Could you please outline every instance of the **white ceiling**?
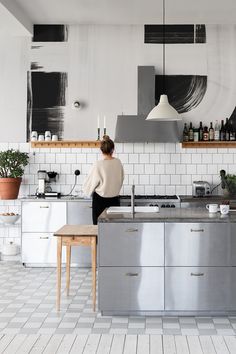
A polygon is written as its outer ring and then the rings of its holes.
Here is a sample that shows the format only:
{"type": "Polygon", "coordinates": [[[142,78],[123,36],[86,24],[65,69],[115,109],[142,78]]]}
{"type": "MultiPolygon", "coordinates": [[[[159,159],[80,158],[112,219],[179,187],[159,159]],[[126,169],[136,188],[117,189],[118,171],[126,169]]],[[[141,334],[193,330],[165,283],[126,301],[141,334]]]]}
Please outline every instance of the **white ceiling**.
{"type": "MultiPolygon", "coordinates": [[[[162,23],[162,0],[14,0],[17,5],[19,5],[32,22],[41,24],[45,23],[54,24],[58,23],[73,24],[129,24],[162,23]]],[[[192,23],[219,24],[224,23],[236,23],[236,0],[165,0],[166,6],[166,23],[181,23],[183,24],[192,23]]]]}

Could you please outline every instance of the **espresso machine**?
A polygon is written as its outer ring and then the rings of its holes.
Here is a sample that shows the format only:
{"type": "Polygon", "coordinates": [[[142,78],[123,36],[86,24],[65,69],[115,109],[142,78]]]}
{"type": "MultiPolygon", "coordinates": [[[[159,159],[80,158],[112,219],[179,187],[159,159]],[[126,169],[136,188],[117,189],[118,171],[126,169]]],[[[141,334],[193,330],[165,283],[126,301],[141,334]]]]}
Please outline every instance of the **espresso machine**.
{"type": "Polygon", "coordinates": [[[52,188],[49,183],[56,182],[58,175],[58,173],[53,171],[49,172],[48,172],[45,170],[39,170],[37,171],[38,183],[38,187],[36,192],[36,196],[39,198],[46,198],[51,197],[58,198],[60,197],[60,193],[52,191],[52,188]]]}

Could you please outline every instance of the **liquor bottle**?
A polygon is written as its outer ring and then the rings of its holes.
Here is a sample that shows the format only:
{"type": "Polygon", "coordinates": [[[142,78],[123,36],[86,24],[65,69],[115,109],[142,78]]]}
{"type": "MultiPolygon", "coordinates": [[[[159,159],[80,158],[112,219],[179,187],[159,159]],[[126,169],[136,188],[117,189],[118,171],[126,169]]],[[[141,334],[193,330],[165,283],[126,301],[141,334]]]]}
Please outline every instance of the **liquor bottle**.
{"type": "Polygon", "coordinates": [[[184,142],[188,142],[189,141],[189,137],[188,132],[187,123],[184,124],[183,136],[183,140],[184,142]]]}
{"type": "Polygon", "coordinates": [[[209,135],[209,140],[212,141],[214,140],[214,129],[212,123],[213,122],[210,122],[209,135]]]}
{"type": "Polygon", "coordinates": [[[226,136],[224,124],[224,120],[221,120],[221,124],[220,135],[220,141],[225,141],[226,140],[226,136]]]}
{"type": "Polygon", "coordinates": [[[216,120],[214,131],[214,140],[219,141],[220,139],[220,126],[218,122],[218,120],[216,120]]]}
{"type": "Polygon", "coordinates": [[[209,139],[209,133],[208,128],[209,127],[205,126],[203,132],[203,141],[208,141],[209,139]]]}
{"type": "Polygon", "coordinates": [[[230,135],[229,124],[229,120],[230,119],[226,118],[225,129],[225,140],[228,141],[230,140],[230,135]]]}
{"type": "Polygon", "coordinates": [[[236,140],[236,137],[234,128],[232,120],[229,120],[229,125],[230,137],[230,141],[232,141],[236,140]]]}
{"type": "Polygon", "coordinates": [[[194,141],[193,131],[192,122],[190,122],[189,131],[188,130],[189,141],[194,141]]]}
{"type": "Polygon", "coordinates": [[[199,141],[202,141],[203,139],[203,128],[202,123],[200,120],[199,131],[199,141]]]}
{"type": "Polygon", "coordinates": [[[193,128],[194,142],[200,141],[199,140],[199,129],[197,128],[193,128]]]}

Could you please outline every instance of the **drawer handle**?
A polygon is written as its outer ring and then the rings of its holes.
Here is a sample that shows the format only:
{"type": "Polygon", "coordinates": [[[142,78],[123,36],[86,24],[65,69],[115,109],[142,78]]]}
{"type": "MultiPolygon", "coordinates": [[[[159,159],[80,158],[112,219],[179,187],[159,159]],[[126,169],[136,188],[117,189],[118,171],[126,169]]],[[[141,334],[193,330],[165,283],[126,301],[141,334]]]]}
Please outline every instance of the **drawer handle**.
{"type": "Polygon", "coordinates": [[[40,208],[49,208],[49,206],[40,206],[40,208]]]}
{"type": "Polygon", "coordinates": [[[134,273],[130,272],[131,273],[126,273],[126,276],[132,277],[136,277],[140,274],[137,273],[134,273]]]}
{"type": "Polygon", "coordinates": [[[204,276],[204,273],[191,273],[191,276],[204,276]]]}
{"type": "Polygon", "coordinates": [[[204,229],[190,229],[191,232],[204,232],[204,229]]]}
{"type": "Polygon", "coordinates": [[[40,239],[49,239],[48,235],[47,237],[45,236],[46,237],[40,236],[40,239]]]}
{"type": "Polygon", "coordinates": [[[125,231],[130,233],[133,232],[138,232],[138,229],[136,228],[130,228],[125,231]]]}

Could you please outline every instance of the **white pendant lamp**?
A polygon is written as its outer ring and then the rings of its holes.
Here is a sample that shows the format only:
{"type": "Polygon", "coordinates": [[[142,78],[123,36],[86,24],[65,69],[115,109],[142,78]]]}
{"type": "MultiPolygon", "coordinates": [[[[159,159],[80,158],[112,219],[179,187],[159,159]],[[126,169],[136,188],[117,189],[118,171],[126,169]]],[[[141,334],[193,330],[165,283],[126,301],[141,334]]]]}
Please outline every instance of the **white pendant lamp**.
{"type": "MultiPolygon", "coordinates": [[[[182,120],[181,116],[179,114],[169,103],[168,98],[166,94],[162,94],[160,97],[160,100],[157,106],[154,107],[148,115],[146,119],[146,120],[155,121],[178,121],[182,120]]],[[[163,89],[165,93],[165,0],[163,0],[163,89]]]]}

